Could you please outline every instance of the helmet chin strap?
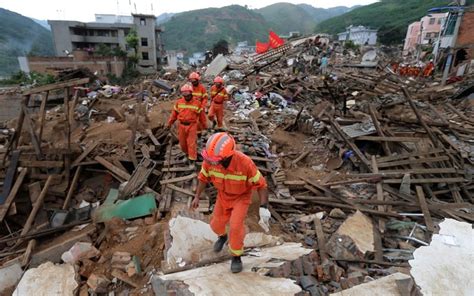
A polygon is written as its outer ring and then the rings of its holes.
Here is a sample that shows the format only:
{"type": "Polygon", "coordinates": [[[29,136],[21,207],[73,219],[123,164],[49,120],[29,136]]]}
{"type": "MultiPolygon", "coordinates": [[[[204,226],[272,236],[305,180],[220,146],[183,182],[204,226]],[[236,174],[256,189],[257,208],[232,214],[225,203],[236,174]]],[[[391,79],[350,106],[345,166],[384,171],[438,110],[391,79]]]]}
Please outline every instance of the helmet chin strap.
{"type": "Polygon", "coordinates": [[[230,156],[224,159],[220,162],[223,167],[227,169],[228,165],[229,166],[232,159],[232,156],[230,156]]]}

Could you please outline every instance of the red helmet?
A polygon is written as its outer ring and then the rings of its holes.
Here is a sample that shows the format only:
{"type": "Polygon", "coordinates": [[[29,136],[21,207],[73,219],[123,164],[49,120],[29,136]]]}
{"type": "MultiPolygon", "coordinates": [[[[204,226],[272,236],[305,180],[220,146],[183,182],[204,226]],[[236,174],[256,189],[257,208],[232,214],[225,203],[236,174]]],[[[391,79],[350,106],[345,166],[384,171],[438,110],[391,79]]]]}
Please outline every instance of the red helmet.
{"type": "Polygon", "coordinates": [[[254,94],[257,99],[259,99],[263,97],[263,94],[260,92],[255,92],[255,94],[254,94]]]}
{"type": "Polygon", "coordinates": [[[187,94],[191,94],[193,91],[193,87],[191,85],[187,84],[186,84],[182,86],[181,89],[180,88],[182,94],[189,93],[187,94]]]}
{"type": "Polygon", "coordinates": [[[198,82],[201,78],[199,74],[200,73],[195,72],[191,72],[193,73],[190,73],[189,78],[189,80],[198,80],[198,82]]]}
{"type": "Polygon", "coordinates": [[[205,149],[201,153],[205,161],[211,162],[218,162],[228,157],[233,155],[235,150],[235,141],[232,136],[225,132],[220,132],[212,135],[207,141],[205,149]]]}
{"type": "Polygon", "coordinates": [[[214,79],[214,83],[219,83],[223,84],[224,83],[224,79],[222,77],[218,76],[217,75],[214,79]]]}

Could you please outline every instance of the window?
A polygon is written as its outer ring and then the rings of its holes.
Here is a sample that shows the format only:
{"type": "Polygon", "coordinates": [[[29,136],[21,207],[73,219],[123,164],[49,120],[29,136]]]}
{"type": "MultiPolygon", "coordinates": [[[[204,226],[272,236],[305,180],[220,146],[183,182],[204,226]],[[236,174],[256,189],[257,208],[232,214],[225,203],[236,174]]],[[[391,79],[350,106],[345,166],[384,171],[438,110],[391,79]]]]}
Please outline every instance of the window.
{"type": "Polygon", "coordinates": [[[146,19],[144,18],[140,18],[140,25],[142,26],[146,26],[146,19]]]}
{"type": "Polygon", "coordinates": [[[149,57],[148,52],[142,52],[142,59],[145,60],[149,60],[149,57]]]}
{"type": "Polygon", "coordinates": [[[148,42],[147,38],[141,38],[141,46],[145,46],[144,47],[148,46],[148,42]]]}
{"type": "Polygon", "coordinates": [[[441,25],[442,23],[442,18],[439,18],[438,21],[438,25],[441,25]]]}
{"type": "Polygon", "coordinates": [[[430,18],[429,23],[431,25],[435,24],[436,20],[435,18],[430,18]]]}
{"type": "Polygon", "coordinates": [[[457,14],[450,14],[450,15],[447,21],[447,25],[445,25],[445,30],[444,35],[446,36],[453,35],[454,33],[455,26],[457,21],[457,14]]]}

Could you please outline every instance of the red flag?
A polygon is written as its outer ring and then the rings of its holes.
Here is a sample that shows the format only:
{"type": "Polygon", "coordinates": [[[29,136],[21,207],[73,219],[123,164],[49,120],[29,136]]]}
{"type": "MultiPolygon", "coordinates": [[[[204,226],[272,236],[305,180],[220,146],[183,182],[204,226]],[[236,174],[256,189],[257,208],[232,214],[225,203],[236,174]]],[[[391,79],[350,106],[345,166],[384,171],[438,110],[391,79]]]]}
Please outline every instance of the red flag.
{"type": "Polygon", "coordinates": [[[266,52],[269,48],[269,43],[264,43],[257,41],[256,42],[256,51],[258,54],[266,52]]]}
{"type": "Polygon", "coordinates": [[[270,31],[269,36],[269,43],[271,47],[272,48],[276,48],[282,46],[284,44],[284,40],[280,38],[277,34],[272,31],[270,31]]]}

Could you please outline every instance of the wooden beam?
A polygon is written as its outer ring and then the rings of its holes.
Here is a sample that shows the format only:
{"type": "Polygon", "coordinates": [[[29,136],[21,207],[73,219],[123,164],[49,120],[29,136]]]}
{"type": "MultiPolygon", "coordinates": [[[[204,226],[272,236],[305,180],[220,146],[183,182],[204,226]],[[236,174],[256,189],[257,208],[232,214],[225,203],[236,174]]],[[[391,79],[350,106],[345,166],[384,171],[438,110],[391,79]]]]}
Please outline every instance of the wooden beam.
{"type": "Polygon", "coordinates": [[[30,89],[23,92],[23,95],[29,95],[37,93],[40,93],[56,89],[60,89],[75,86],[81,85],[85,84],[89,82],[89,78],[84,78],[80,79],[75,79],[63,82],[60,82],[46,85],[30,89]]]}
{"type": "Polygon", "coordinates": [[[39,210],[42,205],[47,193],[53,178],[51,174],[46,181],[45,185],[43,187],[39,197],[38,198],[34,204],[32,209],[22,230],[20,235],[22,236],[28,233],[32,226],[39,210]]]}
{"type": "Polygon", "coordinates": [[[394,142],[418,142],[422,140],[422,138],[408,137],[396,137],[398,136],[393,137],[389,137],[371,136],[360,136],[355,139],[360,140],[375,141],[394,142]]]}
{"type": "MultiPolygon", "coordinates": [[[[435,178],[415,179],[411,179],[410,182],[412,184],[421,184],[442,183],[462,183],[468,181],[463,178],[459,177],[455,178],[435,178]]],[[[402,179],[385,179],[384,182],[386,184],[398,184],[402,183],[402,179]]]]}
{"type": "Polygon", "coordinates": [[[35,132],[34,124],[33,123],[26,107],[26,105],[22,104],[21,107],[22,111],[24,115],[24,122],[27,129],[30,135],[31,141],[33,146],[38,160],[40,160],[43,158],[40,144],[36,135],[35,132]]]}
{"type": "Polygon", "coordinates": [[[195,195],[194,193],[188,190],[177,186],[172,184],[167,184],[166,187],[170,189],[184,194],[189,196],[194,197],[195,195]]]}
{"type": "Polygon", "coordinates": [[[93,151],[98,144],[98,142],[94,141],[87,143],[86,147],[79,157],[75,159],[73,163],[72,162],[72,167],[74,167],[78,165],[93,151]]]}
{"type": "Polygon", "coordinates": [[[444,151],[443,149],[432,149],[429,151],[417,152],[413,153],[409,153],[394,155],[382,157],[377,157],[377,161],[379,164],[384,162],[388,162],[398,160],[407,159],[413,157],[425,156],[428,155],[433,154],[440,153],[444,151]]]}
{"type": "MultiPolygon", "coordinates": [[[[373,123],[378,135],[382,137],[386,136],[384,134],[377,117],[376,112],[372,104],[369,104],[369,112],[373,123]]],[[[391,155],[391,151],[389,146],[387,142],[383,142],[382,145],[382,147],[386,155],[391,155]]]]}
{"type": "Polygon", "coordinates": [[[61,168],[64,166],[64,162],[62,161],[58,161],[38,160],[23,160],[25,161],[20,161],[20,166],[24,167],[43,168],[61,168]]]}
{"type": "Polygon", "coordinates": [[[38,140],[41,145],[42,139],[44,126],[45,122],[46,106],[49,95],[49,91],[47,91],[45,96],[42,99],[41,106],[40,104],[39,119],[39,123],[40,127],[38,139],[38,140]]]}
{"type": "Polygon", "coordinates": [[[17,194],[19,189],[23,182],[25,176],[27,172],[27,168],[20,168],[20,172],[9,194],[4,203],[4,204],[0,205],[0,221],[1,223],[7,214],[11,205],[17,194]]]}
{"type": "Polygon", "coordinates": [[[161,144],[156,138],[152,132],[152,130],[151,129],[147,129],[145,130],[148,136],[151,140],[155,146],[161,146],[161,144]]]}
{"type": "Polygon", "coordinates": [[[330,124],[339,135],[354,152],[359,159],[362,163],[364,165],[368,168],[370,168],[370,163],[363,153],[360,150],[351,139],[349,139],[347,135],[345,133],[341,128],[339,124],[334,120],[330,118],[330,124]]]}
{"type": "Polygon", "coordinates": [[[439,162],[449,160],[449,156],[441,156],[437,157],[430,157],[414,159],[403,160],[390,162],[378,163],[379,170],[381,168],[397,166],[408,165],[413,164],[424,163],[439,162]]]}
{"type": "Polygon", "coordinates": [[[425,222],[426,225],[428,230],[432,233],[434,232],[434,226],[428,206],[425,197],[423,190],[421,186],[416,186],[416,191],[418,199],[419,204],[422,211],[425,222]]]}
{"type": "Polygon", "coordinates": [[[440,144],[438,140],[433,133],[429,126],[427,125],[422,116],[411,97],[406,87],[402,87],[402,90],[404,94],[406,99],[413,110],[419,122],[425,130],[427,133],[433,144],[435,148],[440,148],[440,144]]]}
{"type": "Polygon", "coordinates": [[[94,159],[99,163],[112,172],[116,175],[124,180],[128,180],[131,176],[128,172],[123,171],[115,166],[111,163],[100,156],[96,156],[94,159]]]}
{"type": "Polygon", "coordinates": [[[181,182],[187,181],[193,179],[197,177],[197,175],[194,171],[192,174],[186,176],[178,177],[170,179],[161,180],[160,183],[160,185],[162,185],[181,182]]]}
{"type": "Polygon", "coordinates": [[[474,120],[469,118],[463,114],[458,110],[452,105],[453,104],[448,103],[443,104],[446,106],[453,112],[461,118],[461,119],[470,123],[474,123],[474,120]]]}
{"type": "MultiPolygon", "coordinates": [[[[384,201],[384,195],[382,182],[377,182],[376,185],[376,200],[379,201],[384,201]]],[[[373,173],[377,174],[379,172],[376,159],[373,155],[371,159],[372,163],[372,169],[373,173]]],[[[385,229],[385,223],[381,220],[379,218],[378,225],[380,233],[383,233],[385,229]]],[[[385,212],[386,208],[382,205],[378,205],[377,207],[378,211],[385,212]]]]}
{"type": "Polygon", "coordinates": [[[75,190],[77,186],[78,181],[82,170],[82,166],[78,166],[78,167],[76,170],[72,181],[65,200],[63,204],[62,209],[65,210],[69,207],[69,204],[71,200],[75,190]]]}
{"type": "Polygon", "coordinates": [[[20,156],[21,152],[20,150],[14,150],[10,159],[10,162],[6,172],[6,175],[3,184],[2,192],[0,196],[0,204],[3,204],[9,195],[17,172],[18,161],[20,156]]]}
{"type": "Polygon", "coordinates": [[[315,216],[314,220],[314,224],[318,243],[318,246],[320,257],[323,265],[328,259],[328,257],[326,247],[326,241],[323,230],[322,224],[319,218],[315,216]]]}

